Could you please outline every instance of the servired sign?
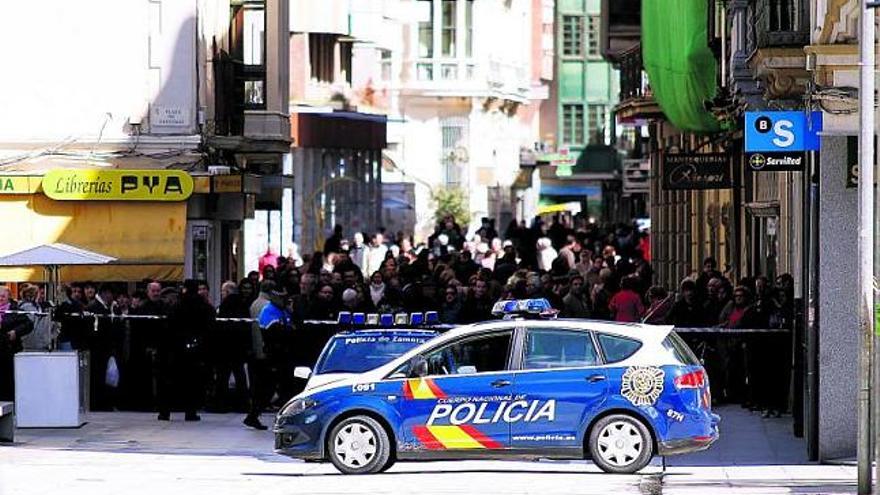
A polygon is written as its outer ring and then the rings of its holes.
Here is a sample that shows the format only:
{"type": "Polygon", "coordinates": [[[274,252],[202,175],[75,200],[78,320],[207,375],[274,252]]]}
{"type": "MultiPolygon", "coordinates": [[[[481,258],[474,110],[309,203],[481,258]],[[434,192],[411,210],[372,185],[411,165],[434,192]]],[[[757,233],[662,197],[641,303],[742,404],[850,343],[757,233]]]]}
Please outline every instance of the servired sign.
{"type": "Polygon", "coordinates": [[[765,112],[747,112],[745,116],[745,148],[747,164],[754,171],[801,171],[805,169],[806,151],[818,151],[820,142],[819,133],[822,129],[822,112],[807,113],[802,111],[767,111],[765,112]]]}

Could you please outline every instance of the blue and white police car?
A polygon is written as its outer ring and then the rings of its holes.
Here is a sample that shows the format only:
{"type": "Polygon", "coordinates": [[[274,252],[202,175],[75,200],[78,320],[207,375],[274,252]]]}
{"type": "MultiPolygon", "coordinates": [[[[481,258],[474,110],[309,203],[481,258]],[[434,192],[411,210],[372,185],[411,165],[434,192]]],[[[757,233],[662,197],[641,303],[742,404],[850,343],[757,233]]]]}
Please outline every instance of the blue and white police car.
{"type": "Polygon", "coordinates": [[[308,390],[290,400],[279,413],[274,424],[275,452],[295,458],[330,462],[346,475],[386,471],[396,460],[531,458],[572,459],[590,458],[605,472],[632,473],[644,468],[654,455],[669,455],[705,450],[718,438],[718,416],[712,413],[707,374],[689,348],[669,327],[581,320],[530,318],[521,316],[548,313],[549,305],[544,299],[498,302],[495,312],[508,314],[508,319],[458,327],[373,370],[308,390]]]}

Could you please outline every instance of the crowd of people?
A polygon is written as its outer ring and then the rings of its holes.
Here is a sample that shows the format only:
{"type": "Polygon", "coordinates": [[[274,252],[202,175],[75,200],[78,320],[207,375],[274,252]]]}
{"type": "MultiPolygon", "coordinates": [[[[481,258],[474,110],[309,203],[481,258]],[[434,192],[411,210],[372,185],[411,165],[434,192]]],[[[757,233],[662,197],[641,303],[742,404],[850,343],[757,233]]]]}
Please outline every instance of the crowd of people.
{"type": "MultiPolygon", "coordinates": [[[[649,237],[632,224],[602,230],[582,218],[559,216],[548,224],[536,217],[530,225],[513,221],[501,235],[489,218],[470,236],[449,216],[440,221],[426,243],[418,245],[401,233],[389,238],[381,231],[368,236],[336,226],[321,250],[301,258],[276,257],[241,280],[222,283],[220,301],[212,301],[207,283],[189,280],[181,287],[145,280],[132,294],[113,284],[73,284],[66,288],[65,300],[53,311],[59,348],[91,350],[92,409],[158,409],[160,420],[168,420],[171,409],[184,408],[188,420],[198,420],[197,409],[206,404],[210,409],[248,411],[245,424],[260,429],[259,412],[295,394],[292,369],[299,362],[295,328],[310,320],[335,320],[339,312],[388,313],[436,311],[442,324],[463,324],[490,319],[493,304],[500,299],[546,298],[562,317],[673,324],[679,327],[764,328],[793,328],[793,278],[785,274],[772,281],[762,276],[740,280],[734,285],[711,257],[705,260],[701,272],[685,280],[673,292],[653,284],[649,237]],[[132,319],[84,318],[80,314],[133,315],[132,319]],[[106,379],[116,373],[120,383],[106,379]]],[[[785,344],[779,340],[772,346],[753,345],[746,339],[703,340],[689,342],[707,361],[716,400],[744,401],[773,415],[785,410],[782,376],[756,382],[755,377],[772,370],[763,355],[785,344]]],[[[20,288],[18,304],[10,300],[10,290],[0,287],[0,334],[8,336],[0,356],[9,356],[27,344],[29,329],[41,329],[39,317],[3,312],[23,308],[44,308],[49,305],[38,286],[20,288]]],[[[0,366],[11,366],[11,357],[0,357],[0,366]]],[[[1,401],[10,389],[0,388],[1,401]]]]}

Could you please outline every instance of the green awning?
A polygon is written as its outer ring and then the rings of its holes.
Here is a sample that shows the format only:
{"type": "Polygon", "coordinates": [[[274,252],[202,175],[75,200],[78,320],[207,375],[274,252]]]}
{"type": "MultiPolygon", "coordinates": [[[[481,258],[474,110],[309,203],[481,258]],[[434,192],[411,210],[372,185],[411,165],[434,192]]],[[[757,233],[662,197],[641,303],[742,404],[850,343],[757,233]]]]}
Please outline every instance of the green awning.
{"type": "Polygon", "coordinates": [[[650,0],[642,2],[642,46],[643,64],[655,98],[669,121],[682,130],[707,133],[721,130],[719,122],[705,107],[705,103],[716,96],[716,61],[707,44],[708,1],[704,0],[650,0]]]}

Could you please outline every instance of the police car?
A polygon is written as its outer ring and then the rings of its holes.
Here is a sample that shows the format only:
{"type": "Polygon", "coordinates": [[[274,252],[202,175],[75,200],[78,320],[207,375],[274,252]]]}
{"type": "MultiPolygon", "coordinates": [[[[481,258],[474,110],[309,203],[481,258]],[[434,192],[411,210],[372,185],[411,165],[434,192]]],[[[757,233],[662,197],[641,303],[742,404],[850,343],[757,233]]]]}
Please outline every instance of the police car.
{"type": "Polygon", "coordinates": [[[387,469],[397,460],[532,458],[576,459],[591,458],[604,472],[633,473],[645,467],[654,455],[672,455],[707,449],[718,437],[719,416],[712,414],[707,374],[685,343],[668,327],[581,320],[520,318],[550,313],[545,300],[498,302],[495,311],[515,318],[458,327],[373,370],[309,390],[291,399],[278,414],[274,427],[276,453],[302,459],[328,461],[345,474],[378,473],[387,469]]]}
{"type": "Polygon", "coordinates": [[[397,328],[387,328],[383,329],[367,329],[344,331],[335,335],[327,342],[317,360],[314,370],[307,367],[296,367],[293,374],[299,378],[307,379],[306,390],[336,382],[378,367],[439,335],[439,331],[427,329],[397,328]]]}

